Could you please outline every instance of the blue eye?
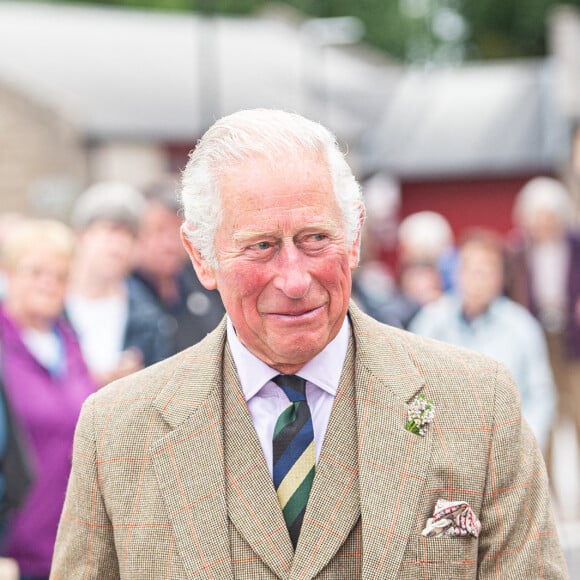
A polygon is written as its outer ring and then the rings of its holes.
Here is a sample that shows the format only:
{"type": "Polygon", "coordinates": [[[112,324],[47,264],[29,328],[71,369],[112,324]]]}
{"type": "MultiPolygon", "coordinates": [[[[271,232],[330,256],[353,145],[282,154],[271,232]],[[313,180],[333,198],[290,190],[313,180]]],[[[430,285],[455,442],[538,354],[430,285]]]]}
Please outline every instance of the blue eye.
{"type": "Polygon", "coordinates": [[[248,246],[247,250],[254,253],[265,253],[271,251],[275,244],[269,241],[260,241],[255,243],[248,246]]]}
{"type": "Polygon", "coordinates": [[[319,243],[327,241],[329,238],[328,234],[320,233],[309,234],[304,240],[304,243],[309,244],[319,244],[319,243]]]}
{"type": "Polygon", "coordinates": [[[316,253],[322,251],[327,247],[330,242],[330,238],[328,234],[320,232],[309,234],[302,238],[299,243],[300,247],[305,251],[309,253],[316,253]]]}

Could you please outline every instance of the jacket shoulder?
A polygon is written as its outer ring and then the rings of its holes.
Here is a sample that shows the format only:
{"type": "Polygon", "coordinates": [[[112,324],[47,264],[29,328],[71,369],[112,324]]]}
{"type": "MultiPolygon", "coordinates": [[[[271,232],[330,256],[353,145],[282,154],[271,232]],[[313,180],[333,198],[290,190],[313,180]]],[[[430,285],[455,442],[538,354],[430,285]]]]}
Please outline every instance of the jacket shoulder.
{"type": "MultiPolygon", "coordinates": [[[[375,376],[404,377],[413,382],[417,389],[423,388],[432,396],[440,400],[445,400],[450,409],[461,405],[460,401],[478,400],[487,413],[494,414],[493,407],[498,396],[513,400],[518,398],[517,390],[510,373],[504,364],[487,355],[438,340],[420,336],[408,331],[384,325],[363,315],[363,318],[355,316],[355,341],[358,360],[368,367],[375,376]]],[[[402,380],[394,380],[392,388],[398,393],[402,380]]]]}

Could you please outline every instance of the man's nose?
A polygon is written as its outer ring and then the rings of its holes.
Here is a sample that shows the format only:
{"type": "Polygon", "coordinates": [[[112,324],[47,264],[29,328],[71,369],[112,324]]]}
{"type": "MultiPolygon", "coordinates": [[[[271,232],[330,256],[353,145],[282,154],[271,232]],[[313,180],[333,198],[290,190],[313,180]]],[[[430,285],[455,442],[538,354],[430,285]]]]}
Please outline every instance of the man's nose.
{"type": "Polygon", "coordinates": [[[282,245],[277,257],[277,271],[274,280],[275,287],[280,290],[288,297],[294,299],[299,299],[304,297],[308,292],[311,282],[311,276],[307,267],[307,258],[296,246],[293,242],[282,245]]]}

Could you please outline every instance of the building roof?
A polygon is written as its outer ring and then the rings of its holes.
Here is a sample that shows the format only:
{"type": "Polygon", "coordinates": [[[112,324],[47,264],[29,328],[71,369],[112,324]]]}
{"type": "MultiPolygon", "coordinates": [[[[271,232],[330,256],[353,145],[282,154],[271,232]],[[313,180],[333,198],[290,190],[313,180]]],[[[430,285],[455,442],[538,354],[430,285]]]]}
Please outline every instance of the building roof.
{"type": "Polygon", "coordinates": [[[382,170],[403,178],[437,178],[441,177],[513,174],[519,172],[552,170],[560,164],[567,152],[568,138],[564,122],[553,99],[554,95],[551,62],[547,60],[510,61],[426,70],[409,70],[401,79],[381,118],[364,140],[361,155],[365,160],[367,172],[382,170]]]}
{"type": "Polygon", "coordinates": [[[9,2],[0,2],[0,81],[43,104],[47,104],[80,127],[89,138],[128,138],[186,140],[198,137],[215,118],[242,108],[271,107],[298,111],[325,122],[345,141],[356,140],[382,108],[398,70],[383,60],[367,59],[345,47],[321,47],[308,40],[300,27],[288,20],[270,17],[203,17],[199,15],[167,13],[112,7],[9,2]]]}

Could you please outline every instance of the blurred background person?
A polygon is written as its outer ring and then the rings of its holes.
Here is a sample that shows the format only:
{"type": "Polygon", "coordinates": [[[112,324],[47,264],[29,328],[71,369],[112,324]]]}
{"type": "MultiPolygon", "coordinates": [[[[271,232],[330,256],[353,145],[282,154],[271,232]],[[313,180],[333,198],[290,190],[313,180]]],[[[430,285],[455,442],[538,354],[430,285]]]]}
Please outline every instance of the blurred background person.
{"type": "Polygon", "coordinates": [[[386,324],[407,329],[413,318],[423,306],[438,299],[443,293],[440,273],[436,265],[431,262],[407,262],[401,268],[396,280],[384,264],[375,261],[362,263],[353,273],[352,286],[352,298],[362,310],[374,318],[386,324]]]}
{"type": "Polygon", "coordinates": [[[421,211],[409,215],[400,222],[397,231],[397,270],[395,278],[397,292],[390,301],[389,305],[392,312],[401,322],[400,327],[408,328],[412,319],[422,307],[438,299],[446,289],[451,288],[455,273],[456,253],[452,231],[448,222],[441,214],[431,211],[421,211]]]}
{"type": "Polygon", "coordinates": [[[491,231],[482,229],[469,232],[461,243],[459,251],[458,286],[456,294],[447,294],[421,310],[410,324],[410,330],[415,333],[458,345],[487,354],[506,364],[512,373],[520,392],[523,413],[545,453],[556,406],[556,393],[545,341],[541,327],[534,317],[523,307],[503,295],[505,263],[501,237],[491,231]]]}
{"type": "Polygon", "coordinates": [[[144,300],[165,312],[160,328],[169,350],[173,354],[199,341],[214,329],[225,313],[219,293],[215,291],[208,291],[200,284],[182,245],[180,234],[182,219],[179,213],[179,204],[174,183],[163,183],[151,189],[146,196],[147,201],[138,237],[137,262],[131,279],[143,290],[144,300]]]}
{"type": "Polygon", "coordinates": [[[417,259],[405,262],[400,267],[397,281],[400,294],[398,305],[399,313],[403,322],[403,327],[408,328],[412,320],[422,307],[439,299],[444,294],[443,281],[440,269],[434,261],[417,259]]]}
{"type": "Polygon", "coordinates": [[[393,276],[386,265],[378,260],[362,262],[352,274],[352,299],[364,312],[383,323],[402,328],[404,325],[405,311],[399,303],[400,295],[393,276]]]}
{"type": "Polygon", "coordinates": [[[412,214],[400,222],[397,232],[397,271],[394,275],[387,266],[376,258],[376,244],[371,244],[370,260],[365,248],[368,242],[363,243],[361,263],[353,273],[353,299],[363,311],[381,322],[402,328],[408,328],[412,319],[423,306],[438,299],[445,290],[444,276],[451,280],[455,275],[456,252],[453,243],[453,235],[447,220],[440,214],[428,210],[412,214]]]}
{"type": "MultiPolygon", "coordinates": [[[[449,291],[454,288],[458,261],[453,232],[449,223],[442,214],[432,211],[420,211],[409,215],[400,222],[397,232],[397,248],[399,269],[403,270],[409,264],[429,265],[433,263],[439,272],[441,291],[449,291]]],[[[423,291],[422,295],[426,296],[423,291]]]]}
{"type": "MultiPolygon", "coordinates": [[[[22,434],[22,429],[9,403],[1,374],[0,375],[0,554],[4,554],[4,544],[6,535],[15,512],[19,510],[26,500],[34,479],[34,475],[28,450],[22,434]]],[[[0,557],[0,580],[18,580],[19,575],[18,563],[13,558],[0,557]]],[[[0,345],[0,361],[2,356],[0,345]]]]}
{"type": "Polygon", "coordinates": [[[145,205],[145,199],[141,193],[127,184],[118,182],[101,182],[91,186],[77,199],[71,214],[71,223],[77,235],[77,245],[66,304],[66,312],[79,337],[84,357],[96,382],[100,386],[165,358],[170,352],[167,342],[160,330],[160,320],[164,313],[148,299],[142,285],[129,277],[135,262],[138,232],[145,205]]]}
{"type": "Polygon", "coordinates": [[[377,232],[377,228],[372,226],[368,219],[363,226],[364,232],[361,244],[361,256],[359,264],[352,274],[352,299],[364,312],[383,323],[402,328],[407,314],[406,301],[399,291],[394,274],[386,263],[380,258],[381,238],[377,232]]]}
{"type": "MultiPolygon", "coordinates": [[[[34,476],[31,460],[20,424],[14,413],[6,392],[3,375],[0,371],[0,554],[4,545],[5,535],[14,512],[22,506],[29,492],[34,476]]],[[[0,342],[0,368],[1,370],[3,357],[1,339],[0,342]]]]}
{"type": "MultiPolygon", "coordinates": [[[[5,537],[11,520],[16,510],[20,509],[28,494],[33,480],[33,473],[26,444],[23,438],[21,427],[13,412],[7,397],[1,371],[0,374],[0,553],[4,553],[4,547],[5,537]]],[[[5,240],[9,239],[12,233],[25,218],[23,214],[16,212],[5,212],[0,214],[0,254],[3,247],[5,240]]],[[[0,557],[0,578],[8,580],[19,578],[19,570],[16,561],[11,558],[0,557]]],[[[0,300],[4,298],[6,282],[1,259],[0,262],[0,300]]],[[[0,370],[2,358],[2,347],[0,341],[0,370]]]]}
{"type": "Polygon", "coordinates": [[[528,182],[518,194],[514,207],[515,230],[509,237],[510,271],[507,290],[510,297],[527,307],[537,318],[544,329],[558,393],[558,420],[570,420],[575,428],[578,447],[580,451],[580,236],[574,224],[575,208],[568,190],[556,179],[545,177],[537,177],[528,182]]]}
{"type": "Polygon", "coordinates": [[[34,483],[25,502],[12,519],[7,535],[4,553],[18,562],[23,578],[48,578],[54,542],[70,469],[73,434],[82,403],[95,387],[85,363],[75,334],[63,316],[68,277],[74,248],[74,236],[68,227],[58,221],[29,219],[22,222],[5,241],[2,250],[2,263],[6,278],[6,294],[0,309],[0,340],[2,348],[2,375],[7,397],[24,435],[34,470],[34,483]]]}

